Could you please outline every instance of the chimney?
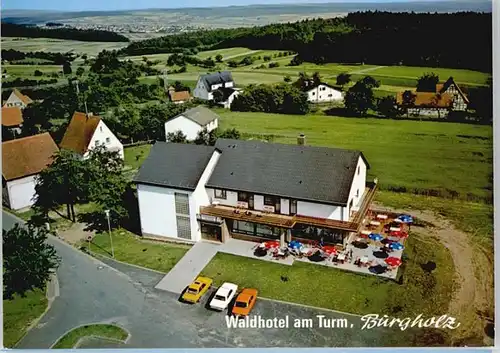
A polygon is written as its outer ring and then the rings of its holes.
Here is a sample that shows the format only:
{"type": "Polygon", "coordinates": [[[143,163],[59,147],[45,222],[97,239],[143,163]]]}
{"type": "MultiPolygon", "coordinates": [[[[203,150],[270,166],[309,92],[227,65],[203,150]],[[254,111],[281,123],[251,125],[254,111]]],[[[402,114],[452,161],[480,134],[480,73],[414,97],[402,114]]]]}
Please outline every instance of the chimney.
{"type": "Polygon", "coordinates": [[[305,145],[306,143],[306,136],[303,134],[299,134],[297,138],[297,144],[300,145],[305,145]]]}

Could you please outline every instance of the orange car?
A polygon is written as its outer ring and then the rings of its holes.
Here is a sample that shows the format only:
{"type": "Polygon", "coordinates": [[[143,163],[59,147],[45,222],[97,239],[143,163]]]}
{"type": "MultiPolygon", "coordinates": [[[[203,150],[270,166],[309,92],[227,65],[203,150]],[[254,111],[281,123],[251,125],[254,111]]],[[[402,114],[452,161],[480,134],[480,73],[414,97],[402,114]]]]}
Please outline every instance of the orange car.
{"type": "Polygon", "coordinates": [[[251,310],[254,306],[257,298],[258,292],[256,289],[246,288],[241,291],[241,292],[237,297],[234,305],[232,310],[232,314],[238,316],[247,316],[251,310]]]}

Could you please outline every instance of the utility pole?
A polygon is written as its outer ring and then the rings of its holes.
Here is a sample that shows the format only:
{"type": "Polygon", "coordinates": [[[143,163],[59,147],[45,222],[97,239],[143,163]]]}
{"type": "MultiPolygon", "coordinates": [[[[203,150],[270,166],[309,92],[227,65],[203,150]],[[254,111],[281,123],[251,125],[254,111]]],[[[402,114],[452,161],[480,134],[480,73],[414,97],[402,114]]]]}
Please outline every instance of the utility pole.
{"type": "Polygon", "coordinates": [[[169,91],[168,90],[168,69],[165,68],[163,71],[164,88],[165,92],[169,91]]]}
{"type": "Polygon", "coordinates": [[[114,258],[114,251],[112,239],[110,223],[110,210],[105,210],[106,218],[107,216],[108,228],[110,240],[111,250],[112,254],[112,258],[114,258]]]}

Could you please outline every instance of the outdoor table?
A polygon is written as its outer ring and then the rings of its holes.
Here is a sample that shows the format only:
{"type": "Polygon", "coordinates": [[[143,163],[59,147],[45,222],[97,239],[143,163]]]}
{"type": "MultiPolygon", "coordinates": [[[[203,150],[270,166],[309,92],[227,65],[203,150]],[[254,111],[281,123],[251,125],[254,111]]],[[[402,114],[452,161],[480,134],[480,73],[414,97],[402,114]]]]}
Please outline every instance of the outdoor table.
{"type": "Polygon", "coordinates": [[[390,229],[388,229],[392,232],[393,231],[401,231],[401,228],[399,227],[390,227],[390,229]]]}
{"type": "Polygon", "coordinates": [[[388,216],[383,214],[378,214],[376,218],[378,219],[385,220],[389,217],[388,216]]]}
{"type": "Polygon", "coordinates": [[[380,225],[380,222],[378,221],[370,221],[370,225],[376,226],[380,225]]]}
{"type": "Polygon", "coordinates": [[[360,261],[363,265],[364,264],[368,263],[368,256],[364,255],[366,256],[361,257],[360,261]]]}
{"type": "Polygon", "coordinates": [[[308,253],[312,251],[313,249],[312,247],[308,247],[304,246],[305,247],[300,248],[300,252],[303,253],[307,254],[308,253]]]}
{"type": "Polygon", "coordinates": [[[367,230],[362,230],[360,233],[363,235],[367,235],[371,234],[371,231],[367,230]]]}
{"type": "Polygon", "coordinates": [[[343,263],[345,260],[345,256],[346,258],[345,254],[342,253],[337,256],[337,260],[343,263]]]}

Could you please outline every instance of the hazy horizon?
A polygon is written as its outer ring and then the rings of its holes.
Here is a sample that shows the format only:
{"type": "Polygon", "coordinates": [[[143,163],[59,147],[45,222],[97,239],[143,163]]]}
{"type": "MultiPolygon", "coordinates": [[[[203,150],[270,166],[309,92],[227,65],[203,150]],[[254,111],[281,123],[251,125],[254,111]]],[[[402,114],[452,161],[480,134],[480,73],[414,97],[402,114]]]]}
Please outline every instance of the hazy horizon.
{"type": "Polygon", "coordinates": [[[474,3],[477,1],[451,0],[399,0],[395,1],[387,0],[318,0],[311,1],[301,0],[273,0],[269,1],[265,0],[213,0],[210,4],[199,0],[184,0],[181,6],[177,6],[173,3],[169,1],[157,0],[150,0],[142,1],[138,7],[138,1],[130,0],[109,0],[104,2],[101,0],[87,0],[84,5],[80,2],[59,0],[28,0],[21,3],[17,0],[3,0],[2,10],[17,11],[38,11],[61,12],[100,11],[118,11],[137,10],[160,9],[204,8],[239,6],[264,5],[297,5],[320,4],[367,4],[408,3],[457,2],[474,3]]]}

